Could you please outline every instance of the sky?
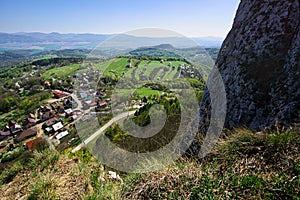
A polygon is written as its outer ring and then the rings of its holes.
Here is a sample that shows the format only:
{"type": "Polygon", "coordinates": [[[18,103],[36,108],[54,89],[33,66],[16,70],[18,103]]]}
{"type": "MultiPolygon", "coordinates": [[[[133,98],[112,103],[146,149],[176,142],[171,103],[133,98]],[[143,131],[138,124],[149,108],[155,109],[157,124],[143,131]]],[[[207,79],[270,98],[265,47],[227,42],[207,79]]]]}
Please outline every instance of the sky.
{"type": "Polygon", "coordinates": [[[6,32],[10,33],[19,32],[44,32],[48,33],[52,32],[67,33],[94,33],[103,34],[122,33],[141,28],[160,28],[174,31],[188,37],[195,37],[212,36],[225,38],[231,28],[236,11],[240,0],[0,0],[0,32],[6,32]]]}

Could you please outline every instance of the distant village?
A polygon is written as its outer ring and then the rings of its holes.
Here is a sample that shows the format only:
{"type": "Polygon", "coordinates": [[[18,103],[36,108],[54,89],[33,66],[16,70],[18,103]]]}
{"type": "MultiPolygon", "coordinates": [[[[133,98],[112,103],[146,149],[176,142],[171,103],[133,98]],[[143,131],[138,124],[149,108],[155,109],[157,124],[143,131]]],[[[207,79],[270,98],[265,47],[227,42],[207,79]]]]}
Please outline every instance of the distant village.
{"type": "MultiPolygon", "coordinates": [[[[52,90],[53,99],[50,99],[47,104],[41,106],[34,112],[30,113],[23,119],[19,121],[12,120],[8,121],[6,127],[1,127],[0,134],[0,153],[6,150],[12,150],[17,147],[22,143],[26,149],[31,150],[38,149],[45,146],[56,147],[62,146],[65,148],[75,143],[80,143],[81,141],[76,132],[75,126],[74,125],[77,120],[85,120],[91,117],[88,112],[84,114],[83,110],[93,109],[104,112],[109,113],[111,109],[109,108],[110,98],[102,99],[106,92],[103,90],[97,91],[90,89],[87,90],[79,90],[77,94],[72,95],[69,90],[65,91],[59,90],[52,90]]],[[[84,81],[87,81],[88,75],[84,73],[78,80],[86,84],[84,81]]],[[[51,84],[49,81],[45,81],[43,85],[49,89],[51,84]]]]}
{"type": "MultiPolygon", "coordinates": [[[[0,127],[0,152],[9,151],[22,145],[28,150],[33,150],[47,146],[63,150],[71,146],[79,145],[82,142],[77,133],[75,126],[75,122],[87,121],[92,117],[102,118],[112,115],[111,106],[111,88],[107,87],[107,80],[98,80],[98,77],[101,72],[96,70],[88,70],[85,72],[77,73],[73,76],[68,76],[67,79],[74,83],[68,86],[64,86],[65,80],[57,77],[42,81],[42,83],[37,89],[41,91],[46,89],[52,91],[52,99],[48,100],[44,105],[39,106],[36,110],[31,112],[23,119],[18,121],[13,119],[6,122],[6,127],[0,127]],[[95,112],[91,112],[93,108],[95,112]]],[[[191,66],[180,65],[177,72],[188,77],[196,77],[200,76],[196,70],[191,66]]],[[[140,99],[138,98],[132,98],[127,106],[132,109],[139,108],[147,103],[148,99],[144,97],[140,99]]],[[[24,90],[17,81],[15,86],[21,94],[24,90]]],[[[170,62],[167,66],[175,68],[170,62]]],[[[33,71],[29,76],[31,77],[35,76],[33,71]]],[[[115,104],[121,99],[114,99],[115,104]]],[[[161,59],[161,63],[165,62],[161,59]]],[[[121,109],[123,105],[119,105],[121,109]]]]}

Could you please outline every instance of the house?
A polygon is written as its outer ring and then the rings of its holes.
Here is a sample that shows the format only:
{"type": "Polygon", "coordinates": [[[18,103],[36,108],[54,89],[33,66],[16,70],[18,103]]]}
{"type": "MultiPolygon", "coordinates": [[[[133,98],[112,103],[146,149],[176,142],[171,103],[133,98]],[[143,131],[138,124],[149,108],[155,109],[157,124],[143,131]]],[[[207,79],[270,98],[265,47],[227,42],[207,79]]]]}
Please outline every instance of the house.
{"type": "Polygon", "coordinates": [[[147,97],[144,96],[141,100],[143,103],[147,103],[148,101],[147,97]]]}
{"type": "Polygon", "coordinates": [[[52,127],[55,132],[62,128],[63,128],[63,124],[60,122],[57,123],[53,125],[52,126],[52,127]]]}
{"type": "Polygon", "coordinates": [[[71,116],[73,114],[73,110],[70,108],[68,109],[66,109],[65,112],[67,116],[71,116]]]}
{"type": "Polygon", "coordinates": [[[28,115],[28,119],[29,118],[35,119],[35,115],[31,113],[29,113],[28,115]]]}
{"type": "Polygon", "coordinates": [[[51,83],[49,81],[45,80],[44,83],[43,83],[46,88],[50,88],[51,87],[51,83]]]}
{"type": "Polygon", "coordinates": [[[11,135],[9,131],[0,131],[0,141],[11,135]]]}
{"type": "Polygon", "coordinates": [[[47,106],[44,106],[45,111],[48,112],[46,111],[51,111],[52,109],[49,105],[45,105],[47,106]]]}
{"type": "Polygon", "coordinates": [[[73,106],[73,102],[69,99],[68,99],[64,101],[64,104],[65,108],[72,108],[73,106]]]}
{"type": "Polygon", "coordinates": [[[67,114],[60,114],[55,117],[59,117],[59,121],[61,121],[65,119],[67,117],[65,115],[67,114]]]}
{"type": "Polygon", "coordinates": [[[105,101],[103,101],[99,103],[99,107],[101,108],[105,108],[107,106],[107,102],[105,101]]]}
{"type": "Polygon", "coordinates": [[[61,106],[57,106],[56,109],[57,112],[60,113],[64,113],[65,111],[63,107],[61,106]]]}
{"type": "Polygon", "coordinates": [[[88,106],[91,107],[97,106],[97,99],[93,98],[94,99],[89,99],[83,102],[88,106]]]}
{"type": "Polygon", "coordinates": [[[26,129],[27,129],[35,125],[36,125],[36,120],[32,118],[29,117],[25,119],[22,121],[22,126],[26,129]]]}
{"type": "Polygon", "coordinates": [[[71,121],[75,121],[78,117],[77,115],[72,115],[70,118],[71,121]]]}
{"type": "Polygon", "coordinates": [[[82,82],[85,84],[88,84],[89,82],[89,80],[85,77],[84,77],[82,82]]]}
{"type": "Polygon", "coordinates": [[[42,116],[41,114],[40,119],[41,121],[45,121],[55,116],[55,115],[54,111],[48,111],[44,113],[42,113],[42,116]]]}
{"type": "Polygon", "coordinates": [[[66,95],[66,93],[62,91],[58,90],[54,90],[53,93],[55,98],[60,98],[66,95]]]}
{"type": "Polygon", "coordinates": [[[39,149],[44,147],[47,143],[46,142],[42,137],[39,137],[37,138],[27,142],[26,143],[25,145],[26,149],[31,150],[39,149]]]}
{"type": "Polygon", "coordinates": [[[64,131],[62,132],[61,132],[55,136],[57,140],[59,140],[63,138],[64,137],[70,133],[68,131],[64,131]]]}
{"type": "Polygon", "coordinates": [[[80,97],[83,99],[88,97],[87,93],[85,92],[80,92],[80,97]]]}
{"type": "Polygon", "coordinates": [[[73,78],[77,78],[80,79],[81,75],[82,74],[76,73],[75,74],[73,77],[73,78]]]}
{"type": "Polygon", "coordinates": [[[9,123],[8,127],[6,127],[5,131],[10,131],[11,134],[14,135],[22,131],[23,131],[22,127],[15,122],[14,120],[10,120],[9,123]]]}
{"type": "Polygon", "coordinates": [[[127,63],[125,67],[127,68],[131,68],[131,63],[127,63]]]}
{"type": "Polygon", "coordinates": [[[46,134],[48,135],[54,132],[53,127],[52,129],[52,125],[54,125],[58,120],[58,118],[54,117],[56,118],[52,118],[46,121],[42,126],[43,130],[44,128],[45,134],[46,134]]]}
{"type": "Polygon", "coordinates": [[[45,129],[45,134],[49,135],[50,134],[54,132],[52,127],[48,127],[46,128],[45,129]]]}
{"type": "Polygon", "coordinates": [[[20,142],[25,140],[29,138],[37,135],[37,128],[30,128],[32,129],[28,129],[18,134],[14,140],[16,141],[14,142],[20,142]]]}
{"type": "Polygon", "coordinates": [[[18,125],[20,124],[16,124],[12,127],[10,127],[11,134],[15,135],[16,134],[22,131],[23,131],[22,126],[18,125]]]}
{"type": "Polygon", "coordinates": [[[42,126],[43,130],[44,129],[53,125],[54,124],[55,124],[58,119],[59,118],[54,117],[56,118],[52,118],[46,121],[42,126]]]}

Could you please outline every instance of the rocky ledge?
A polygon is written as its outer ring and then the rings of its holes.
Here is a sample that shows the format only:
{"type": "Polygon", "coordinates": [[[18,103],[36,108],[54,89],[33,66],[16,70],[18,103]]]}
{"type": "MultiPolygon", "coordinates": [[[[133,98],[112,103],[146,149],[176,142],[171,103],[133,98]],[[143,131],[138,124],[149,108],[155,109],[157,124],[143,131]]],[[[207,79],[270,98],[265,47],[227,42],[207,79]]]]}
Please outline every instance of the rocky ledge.
{"type": "MultiPolygon", "coordinates": [[[[300,0],[242,0],[239,6],[232,29],[229,33],[221,48],[216,64],[216,66],[219,70],[226,88],[227,104],[227,110],[225,127],[230,129],[235,127],[246,126],[253,130],[259,130],[269,127],[280,125],[288,126],[299,121],[300,117],[300,22],[300,0]]],[[[211,103],[209,92],[206,89],[201,106],[201,110],[202,124],[207,126],[210,113],[205,111],[209,110],[211,103]]],[[[215,76],[212,75],[209,81],[213,84],[215,76]]]]}

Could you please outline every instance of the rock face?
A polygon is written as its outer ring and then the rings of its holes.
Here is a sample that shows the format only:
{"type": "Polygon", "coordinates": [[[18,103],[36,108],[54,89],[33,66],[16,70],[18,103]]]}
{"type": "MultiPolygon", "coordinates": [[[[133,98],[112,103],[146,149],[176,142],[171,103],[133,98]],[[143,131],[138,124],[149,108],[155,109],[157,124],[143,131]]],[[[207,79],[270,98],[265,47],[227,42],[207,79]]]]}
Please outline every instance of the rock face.
{"type": "MultiPolygon", "coordinates": [[[[273,126],[278,123],[284,125],[289,125],[300,120],[300,22],[300,0],[241,0],[234,22],[232,29],[223,44],[216,63],[224,82],[226,88],[227,102],[227,111],[225,127],[230,128],[242,126],[246,126],[254,130],[258,130],[273,126]]],[[[209,93],[206,89],[201,106],[201,114],[204,124],[208,124],[206,113],[203,111],[210,107],[210,98],[209,93]]],[[[213,78],[208,81],[214,82],[213,78]]]]}

